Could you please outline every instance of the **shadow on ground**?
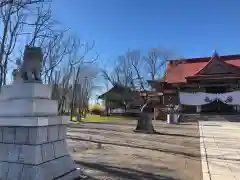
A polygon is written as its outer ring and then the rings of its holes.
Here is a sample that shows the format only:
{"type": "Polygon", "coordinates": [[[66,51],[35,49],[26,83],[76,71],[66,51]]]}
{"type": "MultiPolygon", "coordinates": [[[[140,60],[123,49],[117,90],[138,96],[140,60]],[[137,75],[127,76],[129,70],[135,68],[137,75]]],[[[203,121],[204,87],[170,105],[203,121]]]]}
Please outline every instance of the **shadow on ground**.
{"type": "Polygon", "coordinates": [[[68,147],[73,157],[83,168],[86,175],[91,176],[90,179],[105,180],[130,180],[132,179],[141,180],[202,180],[202,176],[200,152],[200,145],[198,123],[186,123],[186,125],[170,125],[163,122],[154,121],[154,127],[159,134],[152,134],[132,133],[136,126],[136,121],[129,122],[116,125],[104,124],[80,124],[77,126],[70,126],[68,129],[68,133],[67,137],[68,141],[68,147]]]}
{"type": "Polygon", "coordinates": [[[197,138],[199,138],[199,136],[195,136],[182,134],[166,133],[164,132],[157,132],[154,134],[161,135],[171,136],[184,137],[197,138]]]}
{"type": "MultiPolygon", "coordinates": [[[[99,171],[114,176],[114,179],[134,180],[180,180],[173,177],[168,177],[165,175],[157,175],[150,173],[137,170],[133,169],[117,167],[107,165],[103,164],[92,163],[81,161],[75,161],[76,163],[84,167],[85,168],[90,168],[88,169],[99,171]]],[[[160,171],[159,172],[167,173],[165,172],[172,173],[174,171],[166,168],[162,168],[158,170],[160,171]]],[[[90,177],[91,179],[95,180],[99,179],[96,177],[90,177]]]]}
{"type": "Polygon", "coordinates": [[[80,141],[85,141],[89,142],[105,144],[119,146],[135,148],[144,149],[148,150],[157,151],[161,152],[168,153],[175,155],[180,155],[185,156],[189,158],[199,158],[202,156],[198,153],[194,154],[195,153],[190,153],[173,150],[165,149],[154,148],[143,146],[133,145],[121,143],[107,142],[96,140],[92,140],[84,139],[79,137],[67,136],[68,139],[80,141]]]}
{"type": "MultiPolygon", "coordinates": [[[[88,129],[101,130],[105,130],[115,132],[121,133],[123,132],[127,133],[132,134],[132,132],[121,130],[122,131],[111,129],[102,128],[96,127],[92,128],[82,127],[77,126],[75,127],[71,126],[72,129],[76,128],[77,129],[76,131],[72,130],[70,131],[73,132],[79,132],[79,129],[90,130],[88,129]]],[[[199,138],[199,136],[195,136],[184,134],[176,134],[172,133],[160,132],[154,132],[156,133],[152,133],[152,135],[155,135],[153,134],[158,135],[173,136],[182,137],[199,138]]],[[[176,130],[176,127],[175,128],[176,130]]]]}

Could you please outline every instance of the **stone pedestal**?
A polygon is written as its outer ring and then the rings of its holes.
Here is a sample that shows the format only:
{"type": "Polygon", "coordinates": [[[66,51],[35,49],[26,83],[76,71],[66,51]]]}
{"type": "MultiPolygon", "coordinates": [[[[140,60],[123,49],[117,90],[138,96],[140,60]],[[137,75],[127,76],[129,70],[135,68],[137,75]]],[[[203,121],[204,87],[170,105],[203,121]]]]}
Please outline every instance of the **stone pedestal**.
{"type": "Polygon", "coordinates": [[[57,101],[50,100],[51,92],[51,87],[47,85],[30,83],[24,83],[20,84],[14,84],[10,86],[3,87],[0,97],[0,180],[51,180],[55,179],[68,180],[72,180],[80,175],[80,173],[70,156],[67,150],[66,139],[66,129],[69,118],[65,117],[57,116],[57,101]]]}

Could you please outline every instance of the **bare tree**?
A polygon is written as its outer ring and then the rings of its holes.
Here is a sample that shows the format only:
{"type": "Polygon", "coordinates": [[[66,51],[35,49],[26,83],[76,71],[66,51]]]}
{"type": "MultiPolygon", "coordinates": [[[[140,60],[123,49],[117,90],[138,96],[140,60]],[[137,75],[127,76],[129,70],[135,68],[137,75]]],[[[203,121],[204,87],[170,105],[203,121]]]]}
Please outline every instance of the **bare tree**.
{"type": "Polygon", "coordinates": [[[88,53],[93,50],[94,44],[90,45],[88,44],[90,43],[82,43],[81,41],[77,40],[74,44],[73,49],[73,53],[70,59],[69,58],[69,62],[73,68],[72,82],[71,101],[71,117],[75,112],[74,112],[77,108],[78,110],[78,114],[81,116],[85,116],[88,108],[88,102],[90,97],[90,93],[93,87],[92,85],[92,81],[96,76],[97,73],[90,74],[92,73],[91,68],[87,68],[93,64],[98,58],[98,53],[95,57],[91,57],[91,59],[86,61],[88,53]],[[87,72],[86,70],[84,74],[84,69],[88,69],[88,71],[87,72]]]}
{"type": "Polygon", "coordinates": [[[58,111],[60,115],[70,111],[70,107],[68,106],[70,101],[67,96],[71,90],[72,88],[70,81],[72,72],[71,73],[72,69],[68,67],[69,68],[61,69],[60,71],[56,71],[55,73],[54,80],[52,83],[54,88],[53,89],[52,94],[53,92],[52,97],[53,99],[58,100],[58,111]]]}
{"type": "Polygon", "coordinates": [[[55,45],[47,49],[49,50],[45,58],[50,64],[44,62],[44,68],[45,70],[43,74],[44,80],[48,83],[54,84],[55,88],[55,92],[53,94],[54,98],[59,100],[59,105],[58,109],[60,114],[69,112],[72,116],[77,113],[82,116],[86,111],[88,107],[88,101],[90,97],[90,92],[93,85],[93,80],[97,73],[93,71],[92,64],[98,59],[98,55],[93,57],[89,60],[87,60],[88,54],[93,49],[93,45],[89,46],[89,43],[85,43],[76,38],[70,37],[64,38],[64,36],[60,39],[60,42],[55,45]],[[66,39],[66,42],[63,41],[66,39]],[[78,112],[75,110],[78,109],[78,112]]]}
{"type": "MultiPolygon", "coordinates": [[[[128,51],[127,56],[127,58],[130,63],[132,67],[132,69],[136,77],[137,81],[135,86],[136,86],[140,87],[138,89],[139,93],[142,92],[146,92],[148,91],[147,83],[146,82],[146,78],[144,75],[144,69],[146,66],[145,61],[143,61],[143,57],[141,56],[139,51],[128,51]]],[[[152,108],[150,104],[150,99],[147,95],[147,92],[146,94],[146,96],[141,96],[143,104],[142,105],[140,109],[140,116],[138,119],[137,125],[135,131],[138,132],[155,133],[154,126],[153,128],[152,121],[152,108]]]]}
{"type": "MultiPolygon", "coordinates": [[[[119,106],[121,104],[124,108],[125,112],[131,104],[131,103],[133,99],[133,91],[135,91],[137,87],[136,84],[137,79],[134,73],[134,71],[130,61],[127,55],[122,55],[124,56],[119,56],[114,65],[112,71],[108,71],[107,68],[103,68],[101,69],[101,73],[104,79],[112,84],[112,86],[118,87],[123,90],[121,90],[121,96],[117,97],[117,95],[115,95],[115,99],[119,99],[118,102],[119,106]]],[[[105,100],[105,103],[108,103],[108,100],[105,100]]]]}
{"type": "Polygon", "coordinates": [[[59,114],[62,114],[68,112],[73,116],[77,114],[78,114],[82,117],[84,117],[85,116],[88,109],[88,104],[90,96],[91,98],[91,93],[94,88],[96,88],[96,86],[94,86],[94,80],[96,77],[96,72],[93,76],[90,72],[94,73],[95,72],[90,70],[92,70],[92,65],[88,65],[88,69],[91,71],[83,71],[83,67],[85,69],[84,65],[80,65],[76,66],[69,66],[67,70],[62,72],[62,78],[59,78],[59,75],[57,81],[55,85],[56,89],[55,90],[55,96],[59,101],[59,114]]]}
{"type": "Polygon", "coordinates": [[[1,30],[0,41],[0,87],[6,84],[8,70],[11,66],[16,67],[16,58],[17,60],[17,67],[21,64],[21,50],[25,47],[21,45],[25,41],[27,45],[34,46],[39,46],[43,49],[44,55],[43,61],[42,76],[43,82],[49,84],[53,84],[53,98],[59,101],[58,107],[59,113],[62,114],[66,111],[73,111],[70,104],[74,104],[70,101],[76,101],[80,109],[86,108],[91,94],[91,90],[93,87],[93,78],[88,75],[84,75],[88,78],[88,84],[81,80],[82,74],[82,68],[86,64],[90,66],[98,59],[98,53],[95,57],[88,58],[88,53],[93,50],[95,43],[87,43],[79,40],[79,38],[71,36],[67,30],[61,27],[61,24],[54,20],[52,16],[51,6],[51,0],[2,0],[0,3],[0,27],[4,28],[1,30]],[[79,69],[78,73],[76,75],[77,69],[79,69]],[[80,104],[80,98],[82,101],[80,104]]]}
{"type": "Polygon", "coordinates": [[[40,3],[49,2],[52,0],[1,0],[0,4],[0,8],[2,8],[6,6],[10,6],[8,5],[13,6],[11,5],[18,7],[18,9],[25,8],[26,8],[27,5],[30,5],[40,3]]]}
{"type": "Polygon", "coordinates": [[[3,9],[5,8],[0,9],[1,16],[2,20],[3,28],[4,26],[1,44],[0,53],[0,63],[1,67],[0,82],[0,86],[5,85],[6,83],[6,79],[8,64],[10,59],[9,58],[10,56],[13,52],[15,48],[16,43],[21,32],[23,28],[23,24],[22,23],[24,19],[24,16],[22,12],[21,11],[17,11],[15,14],[11,14],[12,12],[13,7],[11,5],[9,8],[3,9]]]}
{"type": "Polygon", "coordinates": [[[0,89],[5,82],[6,81],[4,77],[6,77],[7,70],[8,60],[9,55],[13,52],[18,35],[19,30],[21,30],[21,25],[23,17],[23,13],[19,10],[22,9],[14,6],[9,0],[9,2],[5,2],[5,4],[1,6],[0,11],[0,17],[3,28],[1,39],[0,52],[0,89]]]}
{"type": "Polygon", "coordinates": [[[77,67],[77,71],[75,76],[74,77],[74,81],[72,94],[71,99],[72,97],[71,105],[73,106],[72,109],[76,109],[78,110],[78,114],[82,117],[85,117],[88,110],[88,103],[90,99],[91,95],[91,92],[98,87],[94,85],[94,79],[95,79],[97,74],[99,74],[95,71],[91,65],[85,66],[87,65],[80,67],[82,66],[77,67]],[[87,71],[85,70],[88,69],[87,71]]]}
{"type": "Polygon", "coordinates": [[[143,59],[145,66],[146,73],[150,75],[150,79],[153,80],[159,79],[163,74],[164,70],[165,72],[164,66],[165,68],[166,63],[169,59],[170,58],[170,54],[157,48],[153,48],[148,52],[147,56],[144,56],[143,59]]]}
{"type": "MultiPolygon", "coordinates": [[[[163,73],[165,65],[169,58],[169,54],[166,52],[156,48],[152,48],[148,53],[147,56],[142,56],[139,51],[135,50],[131,51],[130,50],[123,56],[117,61],[116,66],[113,67],[113,72],[108,72],[106,69],[102,70],[103,77],[114,85],[115,83],[120,84],[125,87],[129,87],[133,91],[142,92],[146,92],[150,90],[150,89],[147,83],[149,79],[148,75],[150,75],[151,80],[155,80],[160,77],[163,73]]],[[[151,97],[148,96],[148,93],[144,93],[147,95],[142,97],[142,105],[140,109],[141,111],[141,116],[138,121],[136,129],[138,131],[144,131],[150,133],[156,132],[155,131],[152,125],[152,117],[150,117],[152,114],[150,106],[152,102],[151,97]]],[[[127,96],[129,102],[134,101],[134,96],[130,96],[131,98],[127,96]]],[[[127,102],[121,95],[121,100],[127,102]]],[[[135,96],[138,98],[140,96],[135,96]]]]}
{"type": "MultiPolygon", "coordinates": [[[[6,84],[6,79],[9,67],[10,62],[14,62],[15,57],[12,57],[12,53],[13,54],[19,53],[14,50],[20,49],[16,47],[18,41],[25,38],[27,34],[28,33],[24,31],[28,28],[26,28],[26,22],[30,22],[33,17],[31,13],[30,12],[34,11],[34,8],[41,7],[40,9],[43,9],[43,4],[47,4],[45,3],[50,2],[52,1],[44,0],[6,0],[0,2],[0,22],[3,29],[2,31],[0,48],[0,88],[2,87],[1,86],[6,84]]],[[[39,19],[43,19],[43,15],[38,14],[39,19]]]]}
{"type": "Polygon", "coordinates": [[[119,56],[117,60],[116,60],[114,65],[112,71],[108,71],[107,68],[102,68],[101,73],[102,71],[102,76],[113,85],[117,84],[126,87],[134,86],[134,79],[132,69],[130,62],[125,56],[119,56]]]}

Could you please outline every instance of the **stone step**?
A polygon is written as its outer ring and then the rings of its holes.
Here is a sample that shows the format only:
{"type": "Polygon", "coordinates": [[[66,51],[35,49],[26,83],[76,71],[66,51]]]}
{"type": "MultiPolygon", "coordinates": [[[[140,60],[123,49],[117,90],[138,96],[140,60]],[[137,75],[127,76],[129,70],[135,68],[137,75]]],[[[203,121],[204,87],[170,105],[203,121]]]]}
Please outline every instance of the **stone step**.
{"type": "Polygon", "coordinates": [[[56,116],[58,113],[58,105],[57,101],[53,100],[45,99],[13,99],[15,100],[4,101],[0,101],[0,117],[15,117],[34,116],[56,116]]]}
{"type": "Polygon", "coordinates": [[[238,115],[199,115],[195,114],[197,115],[190,114],[192,115],[186,114],[185,114],[181,116],[182,121],[186,121],[184,122],[191,121],[205,121],[203,120],[212,121],[231,121],[229,120],[234,121],[240,121],[240,116],[238,115]]]}
{"type": "Polygon", "coordinates": [[[19,84],[16,84],[5,86],[2,87],[0,97],[0,101],[4,100],[17,99],[36,99],[34,98],[50,99],[51,97],[52,91],[51,86],[46,84],[32,83],[23,83],[19,84]]]}

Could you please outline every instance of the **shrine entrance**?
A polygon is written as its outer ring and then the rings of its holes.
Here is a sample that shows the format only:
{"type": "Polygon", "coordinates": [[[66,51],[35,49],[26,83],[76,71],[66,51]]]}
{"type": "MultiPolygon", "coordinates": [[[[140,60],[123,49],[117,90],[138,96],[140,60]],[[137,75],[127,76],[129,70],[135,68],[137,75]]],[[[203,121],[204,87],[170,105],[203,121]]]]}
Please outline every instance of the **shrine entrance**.
{"type": "MultiPolygon", "coordinates": [[[[202,112],[215,113],[227,113],[234,112],[234,109],[232,105],[229,105],[217,99],[212,102],[208,104],[202,105],[202,112]]],[[[227,91],[227,87],[221,86],[219,87],[209,87],[205,88],[205,92],[207,93],[211,93],[215,94],[220,93],[226,93],[227,91]]]]}
{"type": "Polygon", "coordinates": [[[219,113],[217,114],[225,113],[223,114],[228,113],[235,112],[233,106],[231,105],[226,104],[218,100],[213,101],[212,103],[204,105],[202,105],[202,112],[211,113],[219,113]]]}

